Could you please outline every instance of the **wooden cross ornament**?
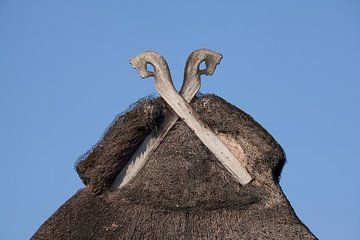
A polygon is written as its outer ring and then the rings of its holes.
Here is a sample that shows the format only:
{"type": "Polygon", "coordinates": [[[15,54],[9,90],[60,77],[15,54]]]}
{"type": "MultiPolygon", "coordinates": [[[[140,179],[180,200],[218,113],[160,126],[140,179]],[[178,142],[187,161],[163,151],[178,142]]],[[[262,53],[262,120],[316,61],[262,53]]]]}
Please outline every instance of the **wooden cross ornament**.
{"type": "Polygon", "coordinates": [[[113,183],[113,187],[120,188],[126,185],[130,180],[134,178],[155,150],[178,119],[179,116],[205,145],[240,184],[245,185],[250,182],[252,178],[247,170],[229,149],[226,145],[216,134],[199,116],[192,108],[189,103],[200,89],[201,82],[200,77],[202,74],[209,75],[213,74],[223,55],[207,49],[200,49],[195,51],[189,56],[186,64],[183,84],[179,94],[176,90],[173,84],[168,66],[164,58],[158,53],[151,51],[144,52],[130,60],[133,67],[138,70],[142,78],[154,77],[156,89],[160,95],[175,113],[168,113],[158,131],[150,133],[145,139],[126,165],[118,175],[113,183]],[[153,65],[154,73],[147,70],[147,64],[153,65]],[[201,62],[205,62],[206,68],[202,70],[199,69],[201,62]]]}

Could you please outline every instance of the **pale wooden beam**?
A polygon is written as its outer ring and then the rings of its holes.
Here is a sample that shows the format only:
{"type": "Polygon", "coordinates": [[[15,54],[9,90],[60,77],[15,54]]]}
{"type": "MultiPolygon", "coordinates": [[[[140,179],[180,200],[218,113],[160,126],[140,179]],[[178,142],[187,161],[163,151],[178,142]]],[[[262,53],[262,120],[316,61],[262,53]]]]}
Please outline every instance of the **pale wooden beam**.
{"type": "MultiPolygon", "coordinates": [[[[126,185],[130,180],[134,178],[155,150],[178,119],[178,115],[172,112],[171,112],[164,116],[164,121],[157,131],[149,134],[144,140],[140,146],[130,159],[126,165],[118,175],[113,183],[113,187],[120,188],[126,185]]],[[[180,93],[187,102],[190,102],[199,90],[200,89],[201,81],[200,77],[202,74],[209,75],[213,74],[223,55],[207,49],[200,49],[191,53],[188,58],[185,67],[183,84],[181,88],[180,93]],[[200,70],[199,67],[202,62],[205,62],[207,68],[200,70]]]]}
{"type": "Polygon", "coordinates": [[[174,111],[189,127],[199,138],[204,144],[215,156],[240,184],[244,185],[250,182],[252,178],[245,167],[241,163],[232,153],[227,147],[207,125],[201,119],[188,103],[176,91],[172,82],[168,66],[164,58],[156,52],[148,51],[137,56],[130,61],[133,66],[138,70],[142,78],[153,76],[155,80],[155,85],[157,90],[161,96],[174,111]],[[147,68],[147,64],[151,64],[154,68],[154,72],[148,71],[147,68]]]}

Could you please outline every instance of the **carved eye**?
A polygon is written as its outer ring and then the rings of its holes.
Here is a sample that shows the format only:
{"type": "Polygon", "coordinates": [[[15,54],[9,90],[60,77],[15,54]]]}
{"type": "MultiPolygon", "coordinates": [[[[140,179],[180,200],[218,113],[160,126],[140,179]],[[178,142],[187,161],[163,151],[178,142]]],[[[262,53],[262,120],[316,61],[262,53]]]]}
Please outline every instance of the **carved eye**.
{"type": "Polygon", "coordinates": [[[150,72],[154,73],[154,68],[152,64],[147,63],[146,66],[146,70],[150,72]]]}
{"type": "Polygon", "coordinates": [[[206,64],[205,60],[201,62],[199,66],[199,70],[202,71],[204,71],[206,68],[206,64]]]}

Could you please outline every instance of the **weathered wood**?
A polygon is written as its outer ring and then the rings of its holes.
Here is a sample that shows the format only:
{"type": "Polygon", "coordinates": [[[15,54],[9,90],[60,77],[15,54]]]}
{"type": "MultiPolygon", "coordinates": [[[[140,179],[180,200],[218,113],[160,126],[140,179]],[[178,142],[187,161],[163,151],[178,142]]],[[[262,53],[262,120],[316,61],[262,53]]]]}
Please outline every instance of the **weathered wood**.
{"type": "MultiPolygon", "coordinates": [[[[139,171],[144,165],[172,127],[178,119],[178,115],[174,113],[169,113],[164,118],[164,122],[155,133],[154,131],[146,137],[138,149],[132,156],[129,161],[116,178],[113,184],[113,187],[120,188],[126,185],[130,180],[136,176],[139,171]]],[[[212,75],[220,61],[222,57],[222,55],[207,49],[200,49],[190,54],[186,63],[183,84],[181,88],[180,93],[187,102],[190,102],[199,90],[200,89],[201,81],[200,76],[203,74],[208,75],[212,75]],[[200,64],[204,61],[207,68],[200,70],[199,68],[200,64]]]]}
{"type": "Polygon", "coordinates": [[[131,64],[138,70],[142,78],[153,76],[155,80],[155,85],[157,90],[161,96],[181,119],[186,123],[205,145],[240,184],[244,185],[250,182],[252,178],[245,167],[241,163],[226,146],[198,115],[186,101],[176,91],[171,78],[168,66],[164,58],[159,53],[149,51],[141,54],[131,60],[131,64]],[[151,64],[154,68],[154,72],[152,72],[147,70],[147,64],[151,64]]]}

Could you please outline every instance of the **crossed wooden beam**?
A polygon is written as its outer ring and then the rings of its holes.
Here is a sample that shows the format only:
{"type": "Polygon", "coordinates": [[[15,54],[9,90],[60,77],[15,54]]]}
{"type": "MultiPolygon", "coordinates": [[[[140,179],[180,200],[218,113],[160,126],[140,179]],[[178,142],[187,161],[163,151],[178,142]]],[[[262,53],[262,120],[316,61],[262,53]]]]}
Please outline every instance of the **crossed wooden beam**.
{"type": "Polygon", "coordinates": [[[216,134],[199,116],[195,110],[193,110],[189,103],[200,89],[201,81],[200,76],[204,74],[209,76],[213,74],[223,55],[207,49],[200,49],[191,53],[186,63],[183,84],[179,93],[178,93],[173,85],[168,65],[163,57],[158,53],[151,51],[144,52],[130,60],[133,67],[138,70],[142,78],[154,77],[155,82],[155,86],[160,95],[171,108],[175,112],[168,112],[164,118],[165,119],[157,131],[154,131],[147,136],[142,143],[116,178],[113,184],[114,188],[121,188],[127,184],[135,177],[178,119],[180,117],[231,174],[240,184],[244,185],[250,182],[252,178],[247,170],[229,149],[226,145],[216,134]],[[206,68],[200,71],[200,63],[205,62],[206,68]],[[154,72],[147,70],[148,63],[153,66],[154,72]]]}

